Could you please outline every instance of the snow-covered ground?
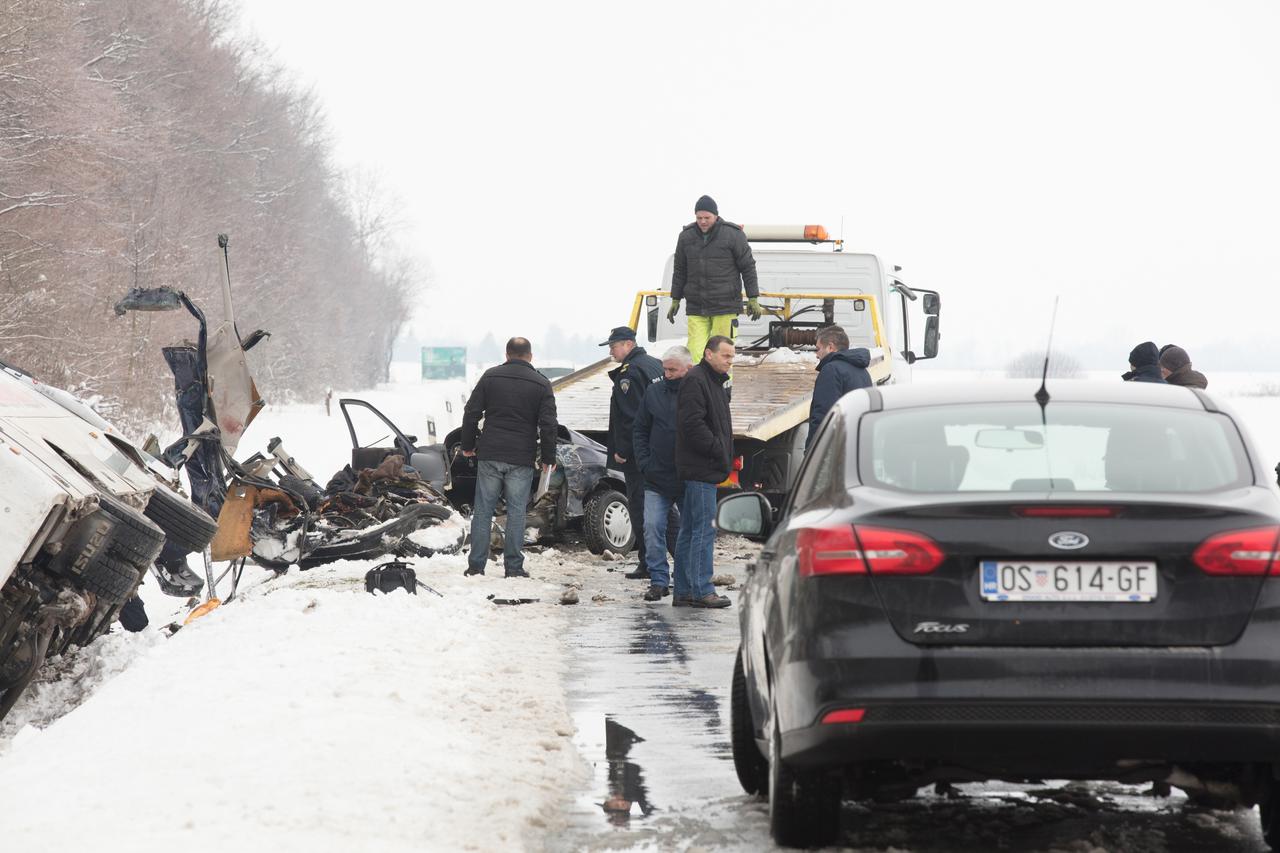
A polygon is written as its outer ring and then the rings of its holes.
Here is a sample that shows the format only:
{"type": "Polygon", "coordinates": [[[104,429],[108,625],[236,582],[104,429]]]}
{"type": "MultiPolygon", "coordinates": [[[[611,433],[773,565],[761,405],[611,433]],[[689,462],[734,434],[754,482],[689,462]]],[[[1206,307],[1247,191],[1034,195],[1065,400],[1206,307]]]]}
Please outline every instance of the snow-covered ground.
{"type": "MultiPolygon", "coordinates": [[[[570,619],[595,606],[605,618],[610,605],[593,602],[593,595],[632,595],[601,560],[571,549],[548,550],[527,559],[535,579],[463,578],[464,557],[454,555],[414,561],[422,580],[443,594],[371,596],[362,589],[367,563],[346,562],[280,576],[249,566],[240,598],[170,635],[163,627],[185,616],[183,602],[162,596],[149,582],[142,590],[153,625],[142,634],[111,633],[90,647],[49,663],[13,713],[0,726],[0,836],[5,850],[153,849],[216,850],[484,850],[556,848],[574,799],[591,777],[576,745],[587,743],[565,704],[570,619]],[[578,609],[557,604],[566,584],[582,588],[578,609]],[[521,606],[498,606],[489,597],[539,599],[521,606]]],[[[248,430],[239,455],[263,449],[273,435],[322,482],[349,460],[351,444],[335,396],[331,417],[320,403],[269,407],[248,430]]],[[[396,383],[355,394],[425,441],[431,417],[439,439],[460,423],[466,382],[417,383],[413,366],[396,365],[396,383]]],[[[1211,374],[1211,387],[1240,412],[1266,460],[1280,457],[1280,374],[1211,374]]],[[[732,798],[727,821],[752,838],[762,835],[757,806],[732,798]]],[[[1000,377],[922,369],[919,381],[960,381],[1000,377]]]]}
{"type": "MultiPolygon", "coordinates": [[[[240,598],[168,636],[162,627],[185,614],[181,604],[146,584],[142,592],[153,624],[143,634],[112,633],[91,647],[50,663],[0,730],[0,821],[5,850],[151,849],[222,850],[483,850],[539,847],[587,772],[572,743],[574,729],[564,701],[563,609],[557,604],[564,583],[585,583],[585,606],[591,606],[590,573],[604,571],[597,562],[585,567],[552,550],[528,558],[536,581],[462,577],[466,559],[458,554],[414,561],[421,580],[441,593],[369,595],[362,584],[370,563],[344,562],[280,577],[250,565],[240,598]],[[525,606],[498,606],[489,598],[540,598],[525,606]]],[[[351,444],[334,396],[333,416],[325,418],[323,404],[268,408],[246,434],[241,457],[279,435],[292,455],[322,481],[348,461],[351,444]]],[[[360,394],[404,429],[425,437],[427,416],[434,417],[440,437],[460,419],[464,383],[399,384],[360,394]]]]}

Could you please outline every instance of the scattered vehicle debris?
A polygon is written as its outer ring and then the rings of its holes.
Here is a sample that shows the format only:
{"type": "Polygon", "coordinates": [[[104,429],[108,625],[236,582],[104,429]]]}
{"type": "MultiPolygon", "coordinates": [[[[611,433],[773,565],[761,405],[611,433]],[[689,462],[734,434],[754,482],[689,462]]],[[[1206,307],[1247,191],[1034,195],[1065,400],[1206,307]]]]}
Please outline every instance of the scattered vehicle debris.
{"type": "MultiPolygon", "coordinates": [[[[205,554],[207,594],[214,599],[218,581],[230,574],[233,597],[246,560],[280,572],[295,564],[303,569],[340,559],[365,559],[382,555],[423,556],[461,546],[466,529],[450,508],[446,497],[422,473],[422,460],[386,453],[353,452],[352,462],[322,488],[283,447],[279,438],[273,439],[266,452],[239,463],[233,457],[245,428],[264,406],[243,355],[270,334],[261,330],[241,339],[233,317],[228,261],[223,287],[223,319],[210,334],[207,317],[184,292],[165,287],[130,290],[115,306],[116,313],[186,309],[199,323],[198,343],[165,347],[162,351],[173,374],[183,436],[163,452],[163,459],[175,469],[186,467],[195,502],[217,519],[216,532],[195,549],[196,537],[179,535],[157,562],[157,578],[166,593],[182,596],[198,594],[203,582],[186,568],[186,555],[210,548],[205,554]],[[422,531],[448,521],[460,534],[455,537],[421,537],[422,531]],[[211,563],[228,561],[231,566],[215,579],[211,563]]],[[[221,234],[218,242],[226,262],[229,240],[221,234]]]]}

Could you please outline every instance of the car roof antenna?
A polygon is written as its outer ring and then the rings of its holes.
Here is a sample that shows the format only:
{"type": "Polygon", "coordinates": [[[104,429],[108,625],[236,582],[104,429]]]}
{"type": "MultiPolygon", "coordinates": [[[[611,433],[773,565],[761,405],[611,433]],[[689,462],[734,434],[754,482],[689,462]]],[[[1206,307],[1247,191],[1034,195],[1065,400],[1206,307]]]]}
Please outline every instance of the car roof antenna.
{"type": "Polygon", "coordinates": [[[1055,296],[1046,352],[1042,373],[1042,384],[1033,397],[1041,407],[1043,417],[1045,408],[1050,399],[1047,389],[1047,375],[1052,349],[1052,341],[1058,307],[1059,297],[1055,296]]]}
{"type": "Polygon", "coordinates": [[[1034,396],[1041,409],[1042,426],[1044,433],[1044,448],[1050,491],[1054,490],[1055,484],[1052,469],[1052,456],[1049,451],[1049,436],[1047,426],[1047,413],[1046,408],[1050,398],[1047,388],[1047,375],[1052,349],[1052,340],[1056,319],[1059,297],[1055,296],[1046,352],[1042,373],[1042,384],[1034,396]]]}

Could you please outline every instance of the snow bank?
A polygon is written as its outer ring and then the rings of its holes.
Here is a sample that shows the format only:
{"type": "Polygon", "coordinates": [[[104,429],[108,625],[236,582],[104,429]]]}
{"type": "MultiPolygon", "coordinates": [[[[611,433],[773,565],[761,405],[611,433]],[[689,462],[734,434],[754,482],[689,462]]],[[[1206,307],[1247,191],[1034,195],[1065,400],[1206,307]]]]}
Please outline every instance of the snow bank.
{"type": "Polygon", "coordinates": [[[485,598],[491,594],[552,598],[559,589],[544,582],[462,577],[463,556],[414,561],[424,581],[445,595],[368,595],[362,585],[369,563],[341,563],[275,579],[259,574],[241,601],[224,606],[163,641],[158,633],[132,640],[111,636],[102,642],[137,645],[132,664],[76,709],[44,730],[23,729],[0,760],[5,849],[144,849],[309,851],[468,849],[484,850],[535,847],[558,825],[559,804],[586,772],[572,745],[573,726],[564,702],[561,612],[556,606],[497,607],[485,598]]]}

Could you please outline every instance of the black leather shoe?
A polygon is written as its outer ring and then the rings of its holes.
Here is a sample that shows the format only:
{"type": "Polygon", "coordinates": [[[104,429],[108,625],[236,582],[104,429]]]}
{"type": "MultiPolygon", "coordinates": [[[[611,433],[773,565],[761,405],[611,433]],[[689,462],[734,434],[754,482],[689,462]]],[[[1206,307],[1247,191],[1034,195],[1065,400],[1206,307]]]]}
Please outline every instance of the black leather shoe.
{"type": "Polygon", "coordinates": [[[530,574],[526,571],[522,569],[518,569],[516,570],[509,570],[505,572],[505,578],[531,578],[530,574]]]}
{"type": "Polygon", "coordinates": [[[483,567],[481,568],[467,568],[464,572],[464,576],[484,575],[485,571],[483,567]]]}
{"type": "Polygon", "coordinates": [[[648,580],[651,576],[646,567],[639,567],[638,568],[624,575],[624,578],[638,580],[648,580]]]}
{"type": "Polygon", "coordinates": [[[672,607],[686,607],[691,606],[692,597],[688,596],[677,596],[673,595],[672,602],[672,607]]]}
{"type": "Polygon", "coordinates": [[[648,590],[643,595],[643,600],[652,602],[659,601],[664,597],[670,594],[670,588],[663,586],[650,586],[648,590]]]}

